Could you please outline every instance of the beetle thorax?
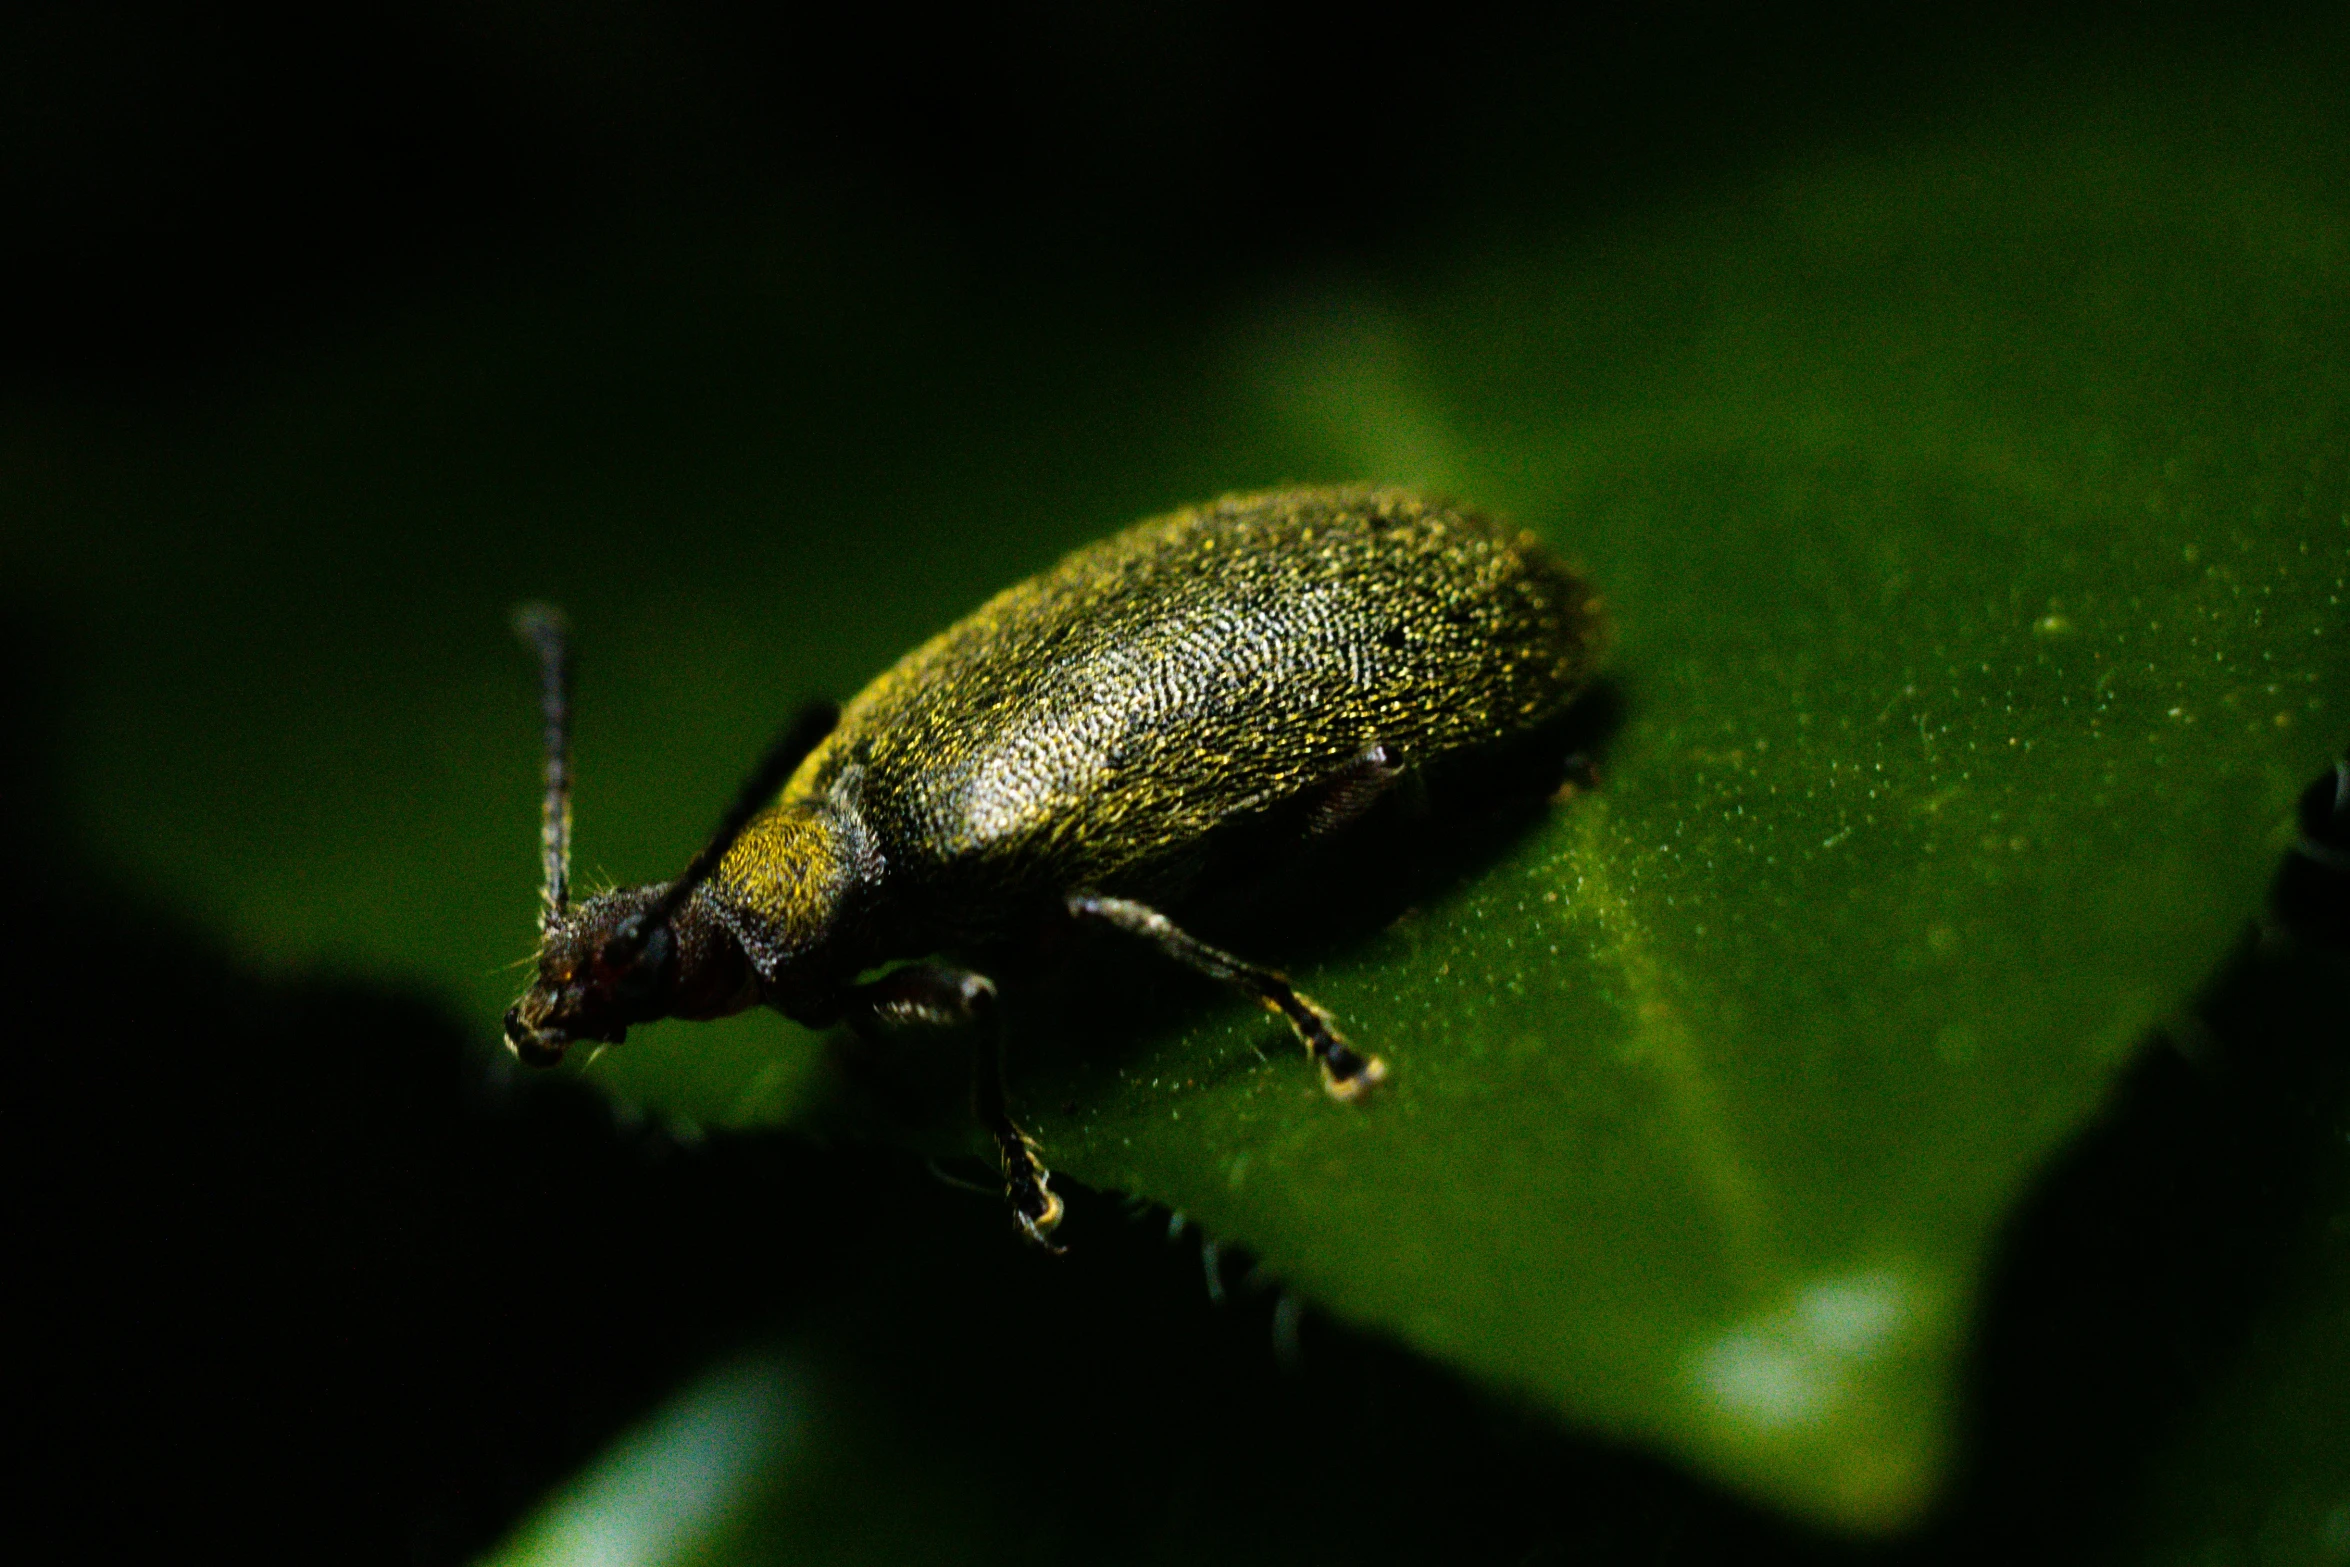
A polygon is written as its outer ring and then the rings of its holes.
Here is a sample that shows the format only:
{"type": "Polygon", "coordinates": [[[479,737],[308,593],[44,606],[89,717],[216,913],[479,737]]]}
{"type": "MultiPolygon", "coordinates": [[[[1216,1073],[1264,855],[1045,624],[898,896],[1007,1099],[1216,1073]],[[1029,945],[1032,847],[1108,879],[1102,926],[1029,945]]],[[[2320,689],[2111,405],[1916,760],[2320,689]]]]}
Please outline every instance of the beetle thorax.
{"type": "Polygon", "coordinates": [[[808,986],[827,986],[839,972],[864,966],[858,938],[881,891],[882,864],[860,815],[847,800],[792,801],[771,809],[750,823],[697,897],[708,901],[713,917],[723,922],[760,976],[772,1001],[793,1012],[792,994],[808,986]]]}

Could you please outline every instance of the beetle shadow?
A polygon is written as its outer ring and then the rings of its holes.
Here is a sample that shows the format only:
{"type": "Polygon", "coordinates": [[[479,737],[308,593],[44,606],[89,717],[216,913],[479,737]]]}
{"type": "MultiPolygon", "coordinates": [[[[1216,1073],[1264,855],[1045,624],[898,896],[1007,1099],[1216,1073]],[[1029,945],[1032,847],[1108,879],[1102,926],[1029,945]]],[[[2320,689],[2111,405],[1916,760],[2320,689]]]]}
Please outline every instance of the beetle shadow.
{"type": "MultiPolygon", "coordinates": [[[[1552,723],[1503,743],[1444,758],[1389,789],[1360,819],[1320,837],[1310,836],[1310,803],[1254,820],[1213,840],[1185,894],[1161,906],[1188,933],[1247,960],[1286,972],[1305,969],[1359,947],[1479,878],[1540,824],[1606,785],[1606,755],[1629,709],[1623,685],[1603,680],[1552,723]]],[[[1126,933],[1063,924],[1038,943],[996,958],[1011,1034],[1015,1098],[1029,1072],[1061,1078],[1069,1069],[1115,1068],[1154,1039],[1188,1029],[1219,1009],[1245,1004],[1233,987],[1188,970],[1126,933]]],[[[1291,1060],[1307,1071],[1302,1050],[1284,1025],[1265,1016],[1256,1037],[1261,1055],[1232,1057],[1206,1069],[1214,1082],[1256,1070],[1262,1059],[1291,1060]]],[[[1340,1019],[1365,1049],[1378,1049],[1372,1019],[1340,1019]]]]}

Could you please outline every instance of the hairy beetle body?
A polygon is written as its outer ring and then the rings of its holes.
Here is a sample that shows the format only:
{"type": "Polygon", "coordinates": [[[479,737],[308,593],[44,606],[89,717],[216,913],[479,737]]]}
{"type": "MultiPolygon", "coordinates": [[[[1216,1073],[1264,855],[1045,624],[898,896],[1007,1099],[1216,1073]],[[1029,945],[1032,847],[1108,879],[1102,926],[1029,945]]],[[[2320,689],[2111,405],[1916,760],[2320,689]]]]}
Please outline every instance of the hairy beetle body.
{"type": "MultiPolygon", "coordinates": [[[[1229,499],[1133,527],[1004,592],[912,653],[851,701],[829,733],[777,753],[796,766],[771,807],[774,779],[763,779],[694,869],[676,883],[609,894],[568,915],[552,893],[539,982],[508,1020],[517,1048],[543,1057],[575,1037],[613,1038],[641,1016],[711,1015],[759,1000],[803,1021],[966,1021],[986,1003],[963,973],[921,964],[859,987],[855,977],[891,960],[982,946],[1040,912],[1107,922],[1252,992],[1297,1027],[1342,1097],[1376,1080],[1384,1068],[1346,1048],[1323,1015],[1276,976],[1188,938],[1148,904],[1177,894],[1207,846],[1242,824],[1298,808],[1315,828],[1340,825],[1398,775],[1442,757],[1540,728],[1565,710],[1592,674],[1604,623],[1592,589],[1527,535],[1399,490],[1296,489],[1229,499]],[[693,983],[675,955],[698,952],[693,983]],[[599,987],[623,999],[599,1013],[599,987]]],[[[1006,1118],[997,1128],[1023,1221],[1038,1235],[1050,1224],[1040,1166],[1006,1118]],[[1034,1165],[1032,1193],[1022,1195],[1021,1161],[1034,1165]]]]}
{"type": "Polygon", "coordinates": [[[904,952],[989,933],[1023,906],[1084,886],[1149,895],[1216,830],[1331,784],[1378,745],[1405,765],[1541,725],[1563,710],[1589,677],[1600,629],[1590,589],[1526,535],[1397,491],[1306,490],[1232,499],[1144,524],[1072,554],[1053,570],[1011,588],[909,655],[844,708],[838,727],[797,770],[776,810],[753,824],[718,869],[751,938],[794,926],[805,902],[802,812],[831,808],[855,813],[881,866],[868,914],[875,938],[904,952]]]}

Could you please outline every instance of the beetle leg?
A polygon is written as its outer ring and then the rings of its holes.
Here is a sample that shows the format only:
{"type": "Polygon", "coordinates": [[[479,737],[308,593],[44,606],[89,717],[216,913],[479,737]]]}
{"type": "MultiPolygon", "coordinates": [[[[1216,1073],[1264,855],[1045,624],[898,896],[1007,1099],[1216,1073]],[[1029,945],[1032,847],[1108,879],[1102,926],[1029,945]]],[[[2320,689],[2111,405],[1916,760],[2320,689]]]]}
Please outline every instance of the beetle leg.
{"type": "Polygon", "coordinates": [[[1305,836],[1311,840],[1344,828],[1364,816],[1407,772],[1394,748],[1382,743],[1370,746],[1331,781],[1311,809],[1306,821],[1305,836]]]}
{"type": "Polygon", "coordinates": [[[1056,1255],[1065,1249],[1050,1242],[1049,1236],[1064,1216],[1064,1201],[1049,1189],[1049,1171],[1041,1159],[1036,1142],[1013,1121],[1004,1102],[1000,1031],[991,1028],[974,1057],[973,1098],[975,1111],[996,1142],[1008,1200],[1025,1235],[1036,1245],[1056,1255]]]}
{"type": "Polygon", "coordinates": [[[1383,1060],[1356,1052],[1338,1033],[1329,1014],[1297,990],[1278,972],[1250,963],[1192,937],[1155,910],[1130,900],[1077,891],[1064,900],[1072,916],[1102,922],[1152,943],[1171,958],[1199,972],[1247,991],[1288,1023],[1321,1068],[1325,1086],[1334,1097],[1354,1101],[1388,1074],[1383,1060]]]}
{"type": "Polygon", "coordinates": [[[1008,1200],[1024,1233],[1036,1244],[1057,1252],[1047,1237],[1064,1215],[1064,1202],[1049,1188],[1049,1174],[1032,1139],[1014,1123],[1005,1105],[1002,1083],[1001,1042],[994,984],[983,975],[935,964],[921,963],[900,967],[869,983],[852,987],[844,995],[843,1020],[860,1033],[887,1027],[917,1026],[947,1028],[978,1024],[982,1032],[974,1054],[973,1101],[975,1113],[996,1142],[1008,1200]]]}

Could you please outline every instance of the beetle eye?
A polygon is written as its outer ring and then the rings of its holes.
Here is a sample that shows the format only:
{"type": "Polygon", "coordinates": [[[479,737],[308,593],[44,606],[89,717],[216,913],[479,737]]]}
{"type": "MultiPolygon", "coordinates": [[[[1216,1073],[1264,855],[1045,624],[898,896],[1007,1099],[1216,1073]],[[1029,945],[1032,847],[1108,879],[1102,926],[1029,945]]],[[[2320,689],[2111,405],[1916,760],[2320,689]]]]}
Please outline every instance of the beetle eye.
{"type": "Polygon", "coordinates": [[[613,932],[604,942],[599,954],[604,965],[616,969],[625,969],[634,962],[645,944],[649,932],[646,917],[640,912],[628,916],[617,925],[613,932]]]}
{"type": "Polygon", "coordinates": [[[675,945],[673,934],[667,922],[654,922],[642,913],[631,915],[618,926],[601,951],[602,966],[612,974],[614,998],[625,1005],[641,1005],[656,999],[666,987],[675,945]]]}

